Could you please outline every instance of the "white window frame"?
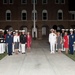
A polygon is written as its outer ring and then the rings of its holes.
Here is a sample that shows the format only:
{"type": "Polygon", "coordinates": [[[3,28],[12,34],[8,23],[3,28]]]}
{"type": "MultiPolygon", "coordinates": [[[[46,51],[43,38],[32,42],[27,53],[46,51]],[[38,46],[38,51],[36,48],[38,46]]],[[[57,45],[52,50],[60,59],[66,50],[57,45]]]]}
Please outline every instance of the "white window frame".
{"type": "Polygon", "coordinates": [[[75,11],[69,11],[69,12],[71,16],[71,20],[73,20],[72,18],[72,14],[74,14],[74,18],[75,20],[75,11]]]}
{"type": "Polygon", "coordinates": [[[23,21],[27,21],[27,11],[26,10],[22,10],[21,14],[21,20],[23,21]],[[22,15],[24,13],[26,13],[26,20],[23,20],[23,16],[22,15]]]}
{"type": "Polygon", "coordinates": [[[3,0],[3,4],[7,4],[8,2],[8,0],[7,1],[7,3],[4,3],[4,0],[3,0]]]}
{"type": "Polygon", "coordinates": [[[27,0],[26,1],[26,3],[22,3],[22,0],[21,0],[21,4],[27,4],[27,0]]]}
{"type": "Polygon", "coordinates": [[[64,1],[64,3],[60,3],[62,4],[66,4],[65,3],[65,0],[64,1]]]}
{"type": "Polygon", "coordinates": [[[55,4],[65,4],[65,0],[64,1],[64,3],[60,3],[62,2],[59,0],[58,1],[58,3],[56,3],[56,0],[55,0],[55,4]]]}
{"type": "Polygon", "coordinates": [[[47,10],[43,10],[42,13],[42,20],[45,21],[47,21],[48,20],[48,11],[47,10]],[[45,20],[43,18],[43,13],[46,13],[47,14],[46,18],[47,16],[47,19],[45,20]]]}
{"type": "Polygon", "coordinates": [[[56,0],[55,0],[55,4],[59,4],[59,0],[58,1],[58,3],[56,3],[56,0]]]}
{"type": "Polygon", "coordinates": [[[71,20],[73,20],[75,20],[75,13],[71,13],[71,20]],[[74,19],[72,17],[72,15],[74,15],[74,19]]]}
{"type": "Polygon", "coordinates": [[[6,21],[11,21],[11,12],[12,11],[8,10],[6,12],[6,21]],[[10,13],[10,20],[7,19],[7,13],[10,13]]]}
{"type": "Polygon", "coordinates": [[[13,4],[15,2],[12,0],[12,3],[10,3],[10,0],[9,0],[9,4],[13,4]]]}
{"type": "Polygon", "coordinates": [[[48,4],[48,0],[46,0],[46,3],[43,3],[43,0],[42,0],[42,4],[48,4]]]}
{"type": "Polygon", "coordinates": [[[34,14],[33,14],[35,11],[35,19],[37,22],[37,10],[34,11],[33,9],[32,14],[32,20],[34,20],[33,17],[34,19],[34,14]]]}
{"type": "Polygon", "coordinates": [[[57,20],[62,21],[63,19],[63,12],[60,8],[57,13],[57,19],[57,20]],[[62,19],[59,19],[58,16],[59,18],[58,14],[61,13],[62,13],[62,19]]]}

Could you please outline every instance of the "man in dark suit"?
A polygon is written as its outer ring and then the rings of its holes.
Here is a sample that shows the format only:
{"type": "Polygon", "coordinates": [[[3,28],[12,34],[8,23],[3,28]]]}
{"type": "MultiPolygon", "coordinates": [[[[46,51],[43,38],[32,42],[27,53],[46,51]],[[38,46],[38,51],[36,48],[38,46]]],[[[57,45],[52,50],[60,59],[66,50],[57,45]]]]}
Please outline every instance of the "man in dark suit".
{"type": "Polygon", "coordinates": [[[74,54],[73,45],[75,41],[75,35],[73,33],[73,29],[70,29],[69,41],[69,44],[70,54],[74,55],[72,54],[74,54]]]}
{"type": "Polygon", "coordinates": [[[20,40],[22,52],[22,54],[25,54],[25,48],[27,40],[26,33],[25,35],[25,30],[22,30],[22,34],[20,36],[20,40]]]}

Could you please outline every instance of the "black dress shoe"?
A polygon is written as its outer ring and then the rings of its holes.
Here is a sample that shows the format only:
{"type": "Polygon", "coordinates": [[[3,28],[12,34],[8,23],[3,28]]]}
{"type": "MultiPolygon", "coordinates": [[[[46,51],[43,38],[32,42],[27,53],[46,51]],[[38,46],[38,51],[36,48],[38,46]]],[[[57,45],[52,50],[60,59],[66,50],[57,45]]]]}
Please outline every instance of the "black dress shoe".
{"type": "Polygon", "coordinates": [[[24,53],[26,52],[22,53],[22,54],[26,54],[24,53]]]}

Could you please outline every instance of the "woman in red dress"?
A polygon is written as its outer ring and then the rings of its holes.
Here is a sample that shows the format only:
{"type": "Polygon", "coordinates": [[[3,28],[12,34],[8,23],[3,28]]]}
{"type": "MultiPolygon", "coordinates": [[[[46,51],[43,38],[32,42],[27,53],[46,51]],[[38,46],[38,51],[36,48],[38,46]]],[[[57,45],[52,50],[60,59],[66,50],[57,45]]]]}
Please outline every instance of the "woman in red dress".
{"type": "Polygon", "coordinates": [[[30,51],[31,45],[31,37],[29,31],[27,34],[27,49],[29,49],[30,51]]]}
{"type": "Polygon", "coordinates": [[[67,32],[65,32],[65,34],[63,38],[64,40],[64,46],[66,53],[67,54],[68,54],[69,42],[69,38],[67,32]]]}

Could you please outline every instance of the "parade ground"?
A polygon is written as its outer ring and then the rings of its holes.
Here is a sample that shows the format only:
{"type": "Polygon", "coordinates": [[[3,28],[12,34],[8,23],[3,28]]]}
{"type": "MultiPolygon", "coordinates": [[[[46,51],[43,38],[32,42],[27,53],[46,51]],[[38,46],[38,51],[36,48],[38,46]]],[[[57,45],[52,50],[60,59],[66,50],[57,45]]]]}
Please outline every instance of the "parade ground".
{"type": "Polygon", "coordinates": [[[50,54],[49,47],[49,45],[47,41],[41,40],[43,41],[33,41],[31,50],[30,52],[26,50],[26,54],[23,54],[19,53],[18,55],[14,54],[12,56],[8,56],[8,55],[1,60],[0,61],[0,75],[75,75],[75,61],[73,61],[73,60],[69,58],[65,55],[63,54],[64,53],[60,54],[57,52],[54,54],[50,54]]]}

